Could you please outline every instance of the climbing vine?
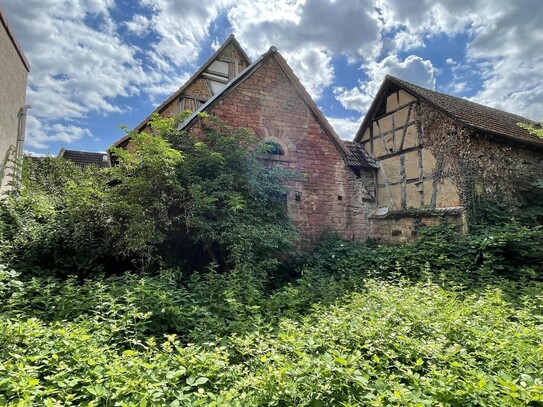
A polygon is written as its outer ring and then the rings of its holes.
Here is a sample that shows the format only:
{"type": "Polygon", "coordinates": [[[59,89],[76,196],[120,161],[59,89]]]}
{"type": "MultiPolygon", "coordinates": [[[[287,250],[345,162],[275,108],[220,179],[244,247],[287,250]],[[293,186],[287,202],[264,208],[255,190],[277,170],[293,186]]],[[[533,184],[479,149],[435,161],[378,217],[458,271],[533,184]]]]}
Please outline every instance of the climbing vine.
{"type": "Polygon", "coordinates": [[[449,178],[457,188],[462,205],[466,208],[470,225],[500,224],[512,218],[528,223],[543,219],[543,209],[538,209],[538,196],[543,197],[543,188],[540,184],[543,177],[543,159],[541,154],[527,149],[524,145],[505,143],[494,136],[479,133],[471,130],[431,107],[421,104],[419,112],[425,137],[424,146],[435,156],[437,163],[444,163],[441,173],[436,175],[441,179],[449,178]]]}

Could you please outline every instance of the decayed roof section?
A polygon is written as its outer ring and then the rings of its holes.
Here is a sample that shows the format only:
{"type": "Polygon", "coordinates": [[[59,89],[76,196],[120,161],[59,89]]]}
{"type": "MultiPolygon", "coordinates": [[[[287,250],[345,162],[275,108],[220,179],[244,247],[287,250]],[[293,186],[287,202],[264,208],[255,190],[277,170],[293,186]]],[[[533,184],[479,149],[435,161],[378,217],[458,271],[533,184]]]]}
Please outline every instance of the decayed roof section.
{"type": "Polygon", "coordinates": [[[365,130],[374,116],[379,105],[389,89],[395,85],[403,89],[418,99],[425,102],[453,119],[469,128],[483,132],[500,136],[504,138],[532,145],[543,146],[543,140],[517,125],[517,123],[535,123],[524,117],[489,107],[464,99],[427,89],[410,83],[395,77],[387,75],[364,120],[355,138],[356,142],[361,139],[365,130]]]}
{"type": "Polygon", "coordinates": [[[364,149],[361,144],[357,142],[349,141],[344,141],[345,145],[349,148],[350,154],[346,156],[346,161],[349,166],[357,168],[372,168],[379,169],[379,165],[377,163],[364,149]]]}
{"type": "Polygon", "coordinates": [[[292,70],[286,61],[278,51],[276,47],[272,46],[267,52],[226,85],[222,91],[216,94],[189,117],[178,128],[178,130],[184,130],[188,129],[194,124],[197,119],[199,114],[208,110],[225,97],[248,78],[257,70],[261,67],[264,62],[272,57],[285,75],[295,88],[310,110],[313,116],[325,131],[340,153],[345,157],[350,155],[350,151],[334,130],[292,70]]]}

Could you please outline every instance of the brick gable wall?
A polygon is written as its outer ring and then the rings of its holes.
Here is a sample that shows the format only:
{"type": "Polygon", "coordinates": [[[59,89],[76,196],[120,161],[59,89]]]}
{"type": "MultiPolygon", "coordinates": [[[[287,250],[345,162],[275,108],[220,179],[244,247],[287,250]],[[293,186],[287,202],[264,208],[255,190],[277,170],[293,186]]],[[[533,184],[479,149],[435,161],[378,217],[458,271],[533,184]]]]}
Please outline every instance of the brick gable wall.
{"type": "Polygon", "coordinates": [[[363,240],[369,236],[369,227],[368,214],[373,206],[372,196],[367,191],[372,189],[373,174],[363,174],[359,179],[346,165],[340,152],[315,118],[298,92],[282,71],[273,58],[269,58],[248,78],[228,94],[216,105],[211,108],[210,113],[219,117],[234,127],[244,127],[253,129],[260,138],[274,140],[284,146],[286,153],[277,163],[305,176],[303,180],[290,181],[288,187],[287,204],[289,216],[300,232],[302,248],[311,248],[325,231],[335,231],[345,238],[363,240]]]}

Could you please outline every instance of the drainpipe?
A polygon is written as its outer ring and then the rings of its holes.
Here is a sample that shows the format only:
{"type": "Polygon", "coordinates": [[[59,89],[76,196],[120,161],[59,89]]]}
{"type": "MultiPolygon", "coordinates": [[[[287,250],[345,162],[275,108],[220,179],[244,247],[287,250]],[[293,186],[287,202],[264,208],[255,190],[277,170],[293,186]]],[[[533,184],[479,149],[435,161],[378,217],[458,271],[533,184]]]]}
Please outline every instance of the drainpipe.
{"type": "Polygon", "coordinates": [[[15,150],[15,165],[13,178],[15,186],[19,184],[21,176],[23,151],[24,147],[25,135],[26,124],[27,114],[27,110],[31,108],[29,104],[22,106],[19,112],[19,122],[17,134],[17,142],[15,150]]]}
{"type": "Polygon", "coordinates": [[[27,115],[27,110],[31,108],[31,105],[26,104],[20,109],[19,116],[19,125],[17,138],[16,155],[16,159],[19,160],[22,158],[25,138],[26,121],[27,115]]]}

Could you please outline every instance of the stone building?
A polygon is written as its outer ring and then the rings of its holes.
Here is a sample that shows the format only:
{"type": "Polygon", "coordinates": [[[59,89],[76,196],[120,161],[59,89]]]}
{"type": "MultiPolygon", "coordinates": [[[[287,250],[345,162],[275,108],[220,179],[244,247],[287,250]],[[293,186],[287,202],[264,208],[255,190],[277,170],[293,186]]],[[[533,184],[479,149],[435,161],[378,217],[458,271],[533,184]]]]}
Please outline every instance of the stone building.
{"type": "Polygon", "coordinates": [[[355,137],[355,142],[360,143],[379,165],[376,187],[375,210],[371,217],[372,229],[371,235],[385,241],[408,241],[417,236],[414,221],[426,218],[426,223],[434,223],[436,215],[441,214],[449,217],[460,226],[466,227],[466,209],[472,208],[474,200],[497,198],[514,210],[520,188],[527,181],[543,177],[543,140],[520,127],[517,123],[532,123],[528,119],[509,113],[477,104],[470,101],[423,88],[387,75],[355,137]]]}
{"type": "Polygon", "coordinates": [[[29,106],[25,105],[25,100],[27,81],[30,66],[3,12],[0,9],[0,59],[1,63],[0,76],[0,193],[8,191],[9,185],[17,171],[15,163],[22,157],[25,131],[26,111],[29,106]]]}
{"type": "Polygon", "coordinates": [[[188,130],[197,127],[200,112],[207,112],[220,118],[232,126],[252,129],[263,142],[270,142],[275,145],[274,154],[267,155],[266,160],[275,161],[286,168],[302,175],[302,179],[288,182],[287,209],[289,217],[300,232],[302,247],[310,247],[327,231],[333,231],[348,239],[364,240],[370,237],[369,215],[374,207],[373,183],[376,164],[363,150],[341,140],[281,55],[273,47],[236,77],[220,92],[215,95],[197,110],[180,126],[179,130],[188,130]]]}
{"type": "MultiPolygon", "coordinates": [[[[195,130],[198,126],[198,113],[207,112],[219,117],[233,127],[245,127],[253,130],[263,143],[274,143],[273,154],[268,154],[265,159],[274,164],[283,166],[301,175],[296,181],[290,181],[287,187],[287,208],[290,219],[299,230],[301,237],[300,247],[311,247],[325,231],[334,231],[349,239],[364,240],[370,236],[369,216],[374,205],[373,184],[377,165],[357,144],[341,140],[283,58],[273,47],[252,64],[232,35],[197,72],[190,80],[154,111],[166,117],[174,116],[186,108],[195,112],[179,128],[185,130],[195,130]],[[210,83],[218,69],[217,61],[229,61],[228,77],[224,63],[221,69],[228,81],[219,87],[210,83]],[[187,105],[186,100],[199,91],[198,105],[187,105]]],[[[130,135],[118,141],[114,146],[130,149],[130,135]]],[[[135,130],[151,132],[148,123],[152,116],[148,116],[135,130]]]]}
{"type": "MultiPolygon", "coordinates": [[[[301,247],[309,248],[327,231],[333,231],[348,239],[362,240],[372,238],[387,242],[405,242],[416,238],[418,222],[429,224],[436,222],[439,215],[446,216],[460,228],[466,228],[466,210],[471,199],[487,194],[496,195],[513,206],[520,178],[543,177],[543,141],[517,126],[517,122],[530,123],[528,119],[420,87],[387,75],[353,142],[347,142],[340,139],[279,52],[273,47],[252,64],[232,35],[187,83],[154,111],[169,118],[187,108],[194,112],[178,129],[199,132],[199,113],[205,112],[217,116],[232,126],[252,129],[263,143],[271,143],[275,148],[264,159],[275,165],[281,165],[301,175],[301,179],[287,183],[287,213],[301,234],[301,247]],[[217,79],[217,71],[223,75],[220,84],[210,82],[217,79]]],[[[130,136],[116,142],[115,147],[130,148],[130,136]]],[[[148,116],[135,130],[150,132],[148,116]]]]}

